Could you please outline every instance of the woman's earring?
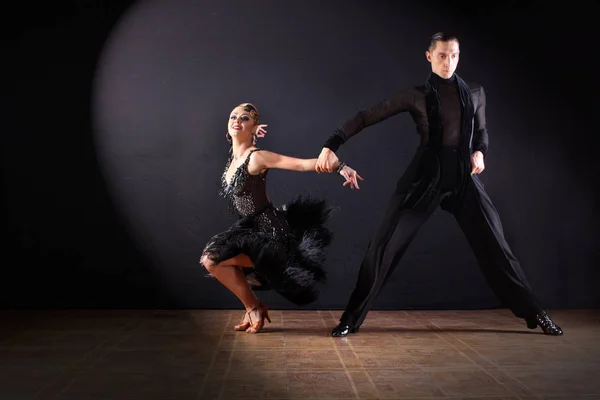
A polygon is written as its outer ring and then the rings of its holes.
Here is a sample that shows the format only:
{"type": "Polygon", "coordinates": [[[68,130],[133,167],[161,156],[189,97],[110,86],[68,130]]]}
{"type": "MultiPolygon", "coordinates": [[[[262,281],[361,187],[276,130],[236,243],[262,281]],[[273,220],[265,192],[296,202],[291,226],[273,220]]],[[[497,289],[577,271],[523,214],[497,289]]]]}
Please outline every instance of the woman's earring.
{"type": "Polygon", "coordinates": [[[230,143],[232,142],[231,137],[227,131],[226,136],[226,138],[229,143],[230,143]]]}

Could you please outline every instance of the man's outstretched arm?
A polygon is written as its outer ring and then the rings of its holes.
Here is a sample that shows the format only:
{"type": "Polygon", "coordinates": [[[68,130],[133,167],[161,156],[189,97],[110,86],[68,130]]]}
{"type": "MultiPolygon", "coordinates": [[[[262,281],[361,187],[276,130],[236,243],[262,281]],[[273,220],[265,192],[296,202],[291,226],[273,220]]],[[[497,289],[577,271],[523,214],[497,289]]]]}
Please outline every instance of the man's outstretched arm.
{"type": "Polygon", "coordinates": [[[383,121],[399,113],[409,110],[414,107],[415,99],[415,95],[414,90],[406,90],[396,94],[391,98],[375,105],[369,109],[360,111],[348,120],[329,137],[324,144],[318,159],[316,167],[317,172],[332,172],[334,166],[338,159],[335,153],[341,145],[367,127],[383,121]]]}

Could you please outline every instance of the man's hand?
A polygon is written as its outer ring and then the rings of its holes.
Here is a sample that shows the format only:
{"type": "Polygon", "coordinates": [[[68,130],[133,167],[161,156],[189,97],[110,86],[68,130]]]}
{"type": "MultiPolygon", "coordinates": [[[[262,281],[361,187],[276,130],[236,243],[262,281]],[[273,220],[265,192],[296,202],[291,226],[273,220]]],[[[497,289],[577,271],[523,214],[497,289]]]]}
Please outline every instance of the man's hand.
{"type": "Polygon", "coordinates": [[[339,161],[337,156],[331,149],[324,147],[321,152],[316,163],[315,168],[318,173],[324,172],[328,172],[330,173],[334,171],[334,165],[339,161]]]}
{"type": "Polygon", "coordinates": [[[482,152],[480,151],[476,151],[472,153],[471,158],[471,162],[472,168],[471,175],[476,174],[480,174],[485,169],[484,156],[482,152]]]}

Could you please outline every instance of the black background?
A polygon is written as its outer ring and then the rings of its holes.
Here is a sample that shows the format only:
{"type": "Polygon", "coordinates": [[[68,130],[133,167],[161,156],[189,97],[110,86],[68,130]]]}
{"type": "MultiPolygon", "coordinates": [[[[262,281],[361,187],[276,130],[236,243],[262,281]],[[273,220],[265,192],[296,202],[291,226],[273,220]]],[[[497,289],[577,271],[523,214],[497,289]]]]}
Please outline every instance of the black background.
{"type": "MultiPolygon", "coordinates": [[[[600,200],[596,192],[600,164],[594,143],[598,130],[591,117],[598,110],[595,57],[597,2],[574,2],[550,8],[547,2],[487,2],[480,4],[434,2],[352,1],[252,1],[168,1],[127,2],[73,1],[15,8],[5,13],[3,116],[1,155],[3,251],[0,285],[0,305],[5,308],[237,308],[240,303],[216,281],[207,279],[197,261],[204,243],[234,220],[217,191],[228,148],[224,138],[228,113],[235,105],[249,100],[257,105],[270,133],[259,145],[269,150],[304,158],[316,157],[329,134],[355,112],[425,80],[430,69],[424,55],[429,36],[439,30],[457,34],[461,43],[461,59],[457,72],[468,81],[480,83],[486,88],[490,150],[482,180],[501,215],[507,238],[545,308],[596,308],[600,303],[598,291],[600,200]]],[[[278,205],[301,193],[325,198],[339,209],[330,223],[337,236],[329,252],[330,281],[312,308],[343,308],[354,285],[361,258],[399,176],[407,165],[419,140],[410,116],[405,113],[366,130],[341,148],[338,154],[366,178],[359,192],[350,192],[334,176],[271,170],[268,189],[278,205]]],[[[460,229],[449,214],[440,211],[425,225],[380,296],[375,308],[480,308],[500,306],[483,279],[460,229]]],[[[292,307],[274,293],[261,295],[273,309],[292,307]]]]}

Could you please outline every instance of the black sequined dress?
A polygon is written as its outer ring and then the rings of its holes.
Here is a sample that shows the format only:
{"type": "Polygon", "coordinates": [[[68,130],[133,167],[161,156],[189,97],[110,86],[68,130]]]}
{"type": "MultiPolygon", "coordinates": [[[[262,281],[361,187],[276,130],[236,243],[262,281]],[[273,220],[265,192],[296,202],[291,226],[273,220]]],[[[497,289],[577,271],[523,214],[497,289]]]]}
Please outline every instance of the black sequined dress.
{"type": "Polygon", "coordinates": [[[239,216],[239,220],[225,231],[214,236],[210,239],[203,252],[212,260],[218,263],[241,254],[249,256],[253,263],[254,268],[242,268],[253,289],[260,290],[272,289],[296,305],[305,305],[315,300],[318,296],[317,282],[325,282],[326,274],[323,265],[325,261],[325,249],[332,241],[332,233],[324,226],[331,212],[324,200],[317,201],[306,198],[298,198],[280,208],[274,207],[266,193],[266,176],[269,170],[257,175],[251,175],[248,171],[248,164],[252,154],[261,149],[253,149],[233,175],[230,182],[226,183],[226,174],[232,159],[227,162],[222,180],[222,194],[229,199],[239,216]]]}

